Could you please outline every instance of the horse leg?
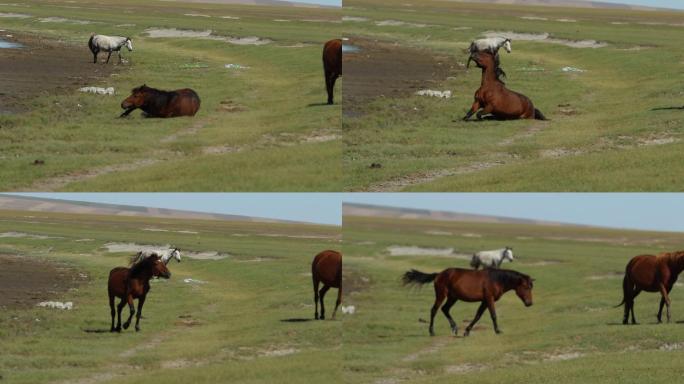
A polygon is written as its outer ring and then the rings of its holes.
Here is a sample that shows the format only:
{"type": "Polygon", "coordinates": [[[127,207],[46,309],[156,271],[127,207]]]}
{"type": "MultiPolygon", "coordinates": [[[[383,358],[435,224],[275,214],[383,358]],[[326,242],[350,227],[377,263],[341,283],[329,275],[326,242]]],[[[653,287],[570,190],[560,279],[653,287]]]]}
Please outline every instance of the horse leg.
{"type": "Polygon", "coordinates": [[[324,311],[325,313],[324,304],[324,297],[327,292],[330,288],[330,286],[324,284],[323,288],[320,290],[319,295],[321,310],[319,319],[324,320],[325,318],[324,311]]]}
{"type": "Polygon", "coordinates": [[[136,316],[136,320],[135,329],[137,333],[140,330],[139,323],[142,316],[142,310],[146,297],[146,295],[142,295],[138,300],[138,310],[136,316]]]}
{"type": "Polygon", "coordinates": [[[629,305],[631,314],[632,324],[637,324],[635,317],[634,310],[634,300],[638,295],[641,291],[640,289],[636,289],[632,295],[631,297],[631,301],[629,305]]]}
{"type": "Polygon", "coordinates": [[[122,59],[121,52],[120,50],[116,53],[118,53],[119,63],[120,64],[122,64],[122,59]]]}
{"type": "Polygon", "coordinates": [[[116,313],[115,306],[115,297],[110,291],[109,296],[109,302],[111,317],[111,325],[110,332],[114,332],[115,331],[115,327],[114,326],[116,313]]]}
{"type": "Polygon", "coordinates": [[[93,53],[94,57],[94,59],[93,63],[97,63],[97,58],[99,51],[97,51],[93,53]]]}
{"type": "Polygon", "coordinates": [[[317,320],[319,319],[318,306],[319,297],[318,292],[319,282],[320,281],[313,277],[314,300],[315,304],[315,319],[317,320]]]}
{"type": "Polygon", "coordinates": [[[429,330],[429,334],[434,337],[434,319],[437,311],[446,297],[444,290],[435,286],[435,301],[432,308],[431,307],[429,330]]]}
{"type": "Polygon", "coordinates": [[[444,314],[448,320],[451,328],[452,333],[457,336],[457,329],[458,331],[457,325],[450,315],[449,312],[451,308],[457,300],[458,299],[452,298],[447,298],[447,302],[443,305],[441,309],[444,314]]]}
{"type": "Polygon", "coordinates": [[[334,78],[334,74],[331,72],[325,71],[326,90],[328,95],[327,104],[331,105],[334,103],[333,100],[334,78]]]}
{"type": "Polygon", "coordinates": [[[478,120],[482,120],[482,116],[485,115],[491,114],[493,111],[493,106],[491,105],[486,105],[484,108],[477,112],[476,116],[478,120]]]}
{"type": "Polygon", "coordinates": [[[336,312],[338,308],[341,303],[342,288],[340,286],[338,289],[338,294],[334,311],[333,312],[332,318],[334,321],[336,313],[336,312]]]}
{"type": "Polygon", "coordinates": [[[478,309],[474,318],[471,322],[466,328],[466,329],[464,333],[464,337],[469,335],[470,332],[473,327],[481,317],[487,307],[487,305],[485,301],[483,301],[478,309]]]}
{"type": "Polygon", "coordinates": [[[122,298],[120,303],[117,306],[117,325],[115,329],[116,332],[121,332],[121,313],[125,305],[125,300],[126,299],[122,298]]]}
{"type": "Polygon", "coordinates": [[[666,307],[667,313],[667,322],[669,323],[671,319],[670,312],[670,307],[671,303],[668,292],[669,290],[662,284],[660,284],[660,291],[662,296],[662,300],[665,300],[666,307]]]}
{"type": "Polygon", "coordinates": [[[126,322],[123,324],[123,328],[126,329],[129,327],[132,319],[135,314],[135,309],[133,296],[129,294],[127,300],[130,311],[129,312],[129,316],[126,322]]]}
{"type": "Polygon", "coordinates": [[[502,333],[499,328],[498,326],[496,312],[494,302],[494,298],[490,297],[486,299],[486,301],[490,314],[494,327],[495,333],[498,334],[502,333]]]}
{"type": "Polygon", "coordinates": [[[479,101],[478,102],[476,99],[471,108],[463,118],[463,121],[467,121],[471,116],[481,108],[479,101]]]}
{"type": "MultiPolygon", "coordinates": [[[[662,311],[664,306],[666,302],[664,297],[661,297],[661,300],[659,306],[659,310],[657,315],[657,319],[658,323],[661,323],[662,321],[661,319],[662,315],[662,311]]],[[[668,286],[667,288],[668,295],[671,290],[672,286],[668,286]]]]}
{"type": "Polygon", "coordinates": [[[112,53],[111,49],[108,53],[108,58],[107,56],[106,64],[108,64],[112,53]]]}

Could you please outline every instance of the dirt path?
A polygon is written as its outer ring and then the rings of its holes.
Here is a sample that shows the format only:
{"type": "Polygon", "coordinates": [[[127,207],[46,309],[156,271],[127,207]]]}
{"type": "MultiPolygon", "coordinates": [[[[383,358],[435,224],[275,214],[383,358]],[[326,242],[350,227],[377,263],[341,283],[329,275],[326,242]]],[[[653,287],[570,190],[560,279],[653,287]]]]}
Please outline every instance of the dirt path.
{"type": "Polygon", "coordinates": [[[51,40],[36,35],[16,34],[10,31],[4,33],[13,37],[1,37],[5,40],[21,44],[22,48],[0,49],[0,113],[13,113],[27,111],[30,105],[27,101],[46,92],[49,94],[70,93],[81,87],[95,85],[102,79],[107,77],[114,71],[115,65],[93,64],[91,55],[85,43],[81,47],[67,44],[61,41],[51,40]]]}
{"type": "Polygon", "coordinates": [[[344,76],[345,75],[343,112],[345,116],[361,115],[363,106],[370,100],[382,97],[388,98],[409,96],[421,89],[433,87],[461,71],[454,58],[444,55],[439,55],[427,50],[407,47],[396,43],[353,37],[344,44],[356,47],[359,51],[345,52],[343,56],[344,76]]]}
{"type": "Polygon", "coordinates": [[[0,254],[0,293],[0,308],[23,308],[30,307],[42,301],[51,300],[88,278],[87,276],[80,274],[75,270],[62,265],[41,260],[31,257],[6,254],[0,254]]]}

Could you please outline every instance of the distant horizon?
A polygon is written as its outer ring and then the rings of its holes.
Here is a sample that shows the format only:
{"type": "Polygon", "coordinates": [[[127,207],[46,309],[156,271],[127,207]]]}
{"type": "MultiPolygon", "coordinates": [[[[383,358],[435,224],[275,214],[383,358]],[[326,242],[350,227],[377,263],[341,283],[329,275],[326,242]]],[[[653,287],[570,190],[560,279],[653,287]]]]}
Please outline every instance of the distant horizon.
{"type": "Polygon", "coordinates": [[[429,210],[433,211],[541,221],[572,225],[590,226],[621,230],[659,231],[666,232],[684,232],[684,222],[677,216],[678,211],[684,213],[684,195],[673,193],[646,194],[642,193],[446,193],[386,193],[378,195],[371,193],[355,193],[344,197],[344,204],[368,204],[381,207],[429,210]]]}

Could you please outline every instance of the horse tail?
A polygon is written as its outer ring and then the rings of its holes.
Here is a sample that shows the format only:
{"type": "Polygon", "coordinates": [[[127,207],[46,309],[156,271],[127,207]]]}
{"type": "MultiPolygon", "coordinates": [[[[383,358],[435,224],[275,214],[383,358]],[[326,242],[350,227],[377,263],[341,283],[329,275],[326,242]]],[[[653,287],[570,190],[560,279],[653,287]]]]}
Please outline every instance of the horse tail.
{"type": "Polygon", "coordinates": [[[438,274],[439,273],[432,273],[430,274],[424,273],[414,269],[412,269],[404,274],[402,278],[403,285],[415,284],[422,285],[434,281],[438,274]]]}
{"type": "Polygon", "coordinates": [[[620,307],[624,304],[625,304],[628,292],[629,291],[631,290],[633,284],[632,283],[631,279],[629,277],[629,272],[633,263],[633,260],[630,260],[625,269],[625,275],[623,279],[623,298],[620,304],[616,305],[614,308],[620,307]]]}
{"type": "Polygon", "coordinates": [[[95,52],[94,37],[97,35],[93,33],[90,37],[88,43],[89,48],[93,53],[95,52]]]}
{"type": "Polygon", "coordinates": [[[544,121],[548,120],[543,114],[541,111],[536,108],[534,110],[534,119],[539,120],[544,120],[544,121]]]}

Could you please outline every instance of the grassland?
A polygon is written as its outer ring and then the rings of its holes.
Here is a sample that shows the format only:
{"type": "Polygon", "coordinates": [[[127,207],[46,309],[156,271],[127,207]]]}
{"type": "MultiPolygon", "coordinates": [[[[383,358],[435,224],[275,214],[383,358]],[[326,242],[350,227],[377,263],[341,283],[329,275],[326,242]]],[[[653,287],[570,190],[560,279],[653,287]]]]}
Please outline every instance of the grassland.
{"type": "Polygon", "coordinates": [[[656,325],[655,320],[659,296],[646,293],[637,298],[635,310],[640,326],[621,326],[622,308],[613,308],[621,299],[621,279],[627,260],[635,255],[683,248],[683,234],[612,230],[582,227],[515,224],[492,224],[406,219],[345,216],[343,229],[346,278],[350,269],[369,281],[368,289],[353,294],[345,302],[357,308],[356,314],[343,318],[343,352],[345,381],[351,383],[434,383],[439,382],[524,383],[663,383],[679,380],[684,373],[681,363],[684,334],[681,283],[673,291],[673,323],[656,325]],[[468,261],[457,256],[478,250],[499,248],[505,245],[513,246],[517,260],[504,266],[529,274],[535,278],[534,305],[528,308],[510,291],[497,304],[498,323],[504,333],[495,335],[489,316],[485,314],[468,338],[463,338],[463,330],[476,311],[478,303],[457,302],[450,312],[459,326],[459,337],[452,337],[445,317],[439,311],[435,321],[436,337],[428,336],[429,311],[434,299],[434,292],[430,284],[419,290],[401,287],[400,275],[411,267],[431,273],[453,266],[467,267],[468,261]],[[391,256],[387,248],[392,246],[419,247],[438,249],[455,248],[450,256],[425,255],[391,256]]]}
{"type": "Polygon", "coordinates": [[[0,190],[175,191],[264,191],[341,190],[340,106],[323,105],[326,99],[321,60],[322,43],[340,35],[339,10],[328,8],[175,3],[162,1],[43,1],[29,0],[0,6],[0,13],[25,15],[29,18],[2,17],[0,27],[16,37],[37,36],[46,41],[57,40],[79,48],[84,62],[92,59],[86,43],[91,33],[131,36],[135,52],[123,52],[129,61],[92,86],[115,87],[115,97],[80,93],[69,81],[60,91],[47,91],[25,101],[23,113],[0,114],[0,190]],[[194,88],[202,99],[202,107],[195,118],[161,119],[143,119],[137,111],[128,119],[118,119],[119,105],[130,89],[143,83],[160,89],[194,88]],[[273,40],[267,45],[236,45],[223,41],[195,38],[151,38],[144,32],[150,28],[172,28],[197,31],[211,30],[215,37],[255,37],[273,40]],[[226,69],[225,64],[238,64],[249,69],[226,69]],[[33,165],[38,158],[44,165],[33,165]]]}
{"type": "Polygon", "coordinates": [[[34,306],[3,309],[0,315],[0,375],[4,383],[110,383],[128,381],[157,383],[220,382],[261,383],[332,382],[341,377],[340,343],[341,321],[317,321],[287,322],[286,319],[312,319],[313,313],[309,261],[319,250],[339,247],[339,228],[301,224],[132,218],[108,216],[2,211],[0,215],[0,233],[15,232],[46,236],[51,238],[0,238],[0,253],[45,260],[87,275],[86,281],[52,299],[75,302],[72,311],[39,308],[34,306]],[[149,244],[173,244],[187,251],[181,264],[168,264],[173,276],[167,281],[154,281],[146,303],[139,334],[131,330],[116,334],[109,333],[109,311],[106,295],[106,281],[110,269],[126,263],[129,253],[109,253],[101,246],[110,242],[149,244]],[[193,259],[186,256],[189,251],[216,251],[228,257],[218,260],[193,259]],[[185,283],[187,277],[204,283],[185,283]]]}
{"type": "Polygon", "coordinates": [[[349,190],[476,191],[682,191],[680,156],[682,144],[684,86],[681,81],[681,68],[684,60],[682,12],[648,12],[624,10],[530,7],[423,0],[420,6],[385,0],[351,0],[345,2],[344,15],[349,35],[414,48],[422,55],[446,56],[455,67],[446,77],[426,80],[425,88],[453,91],[452,99],[440,99],[414,95],[378,97],[355,113],[342,117],[345,142],[344,162],[345,188],[349,190]],[[460,120],[472,103],[472,97],[480,82],[480,70],[463,68],[468,56],[463,52],[470,42],[487,31],[536,34],[549,33],[549,38],[571,41],[595,40],[608,45],[601,48],[573,48],[559,43],[543,43],[513,38],[513,53],[501,55],[502,67],[508,72],[507,87],[528,95],[551,121],[464,122],[460,120]],[[579,68],[585,72],[562,72],[563,67],[579,68]],[[400,22],[405,24],[379,25],[383,21],[400,22]],[[382,167],[369,167],[378,162],[382,167]]]}

